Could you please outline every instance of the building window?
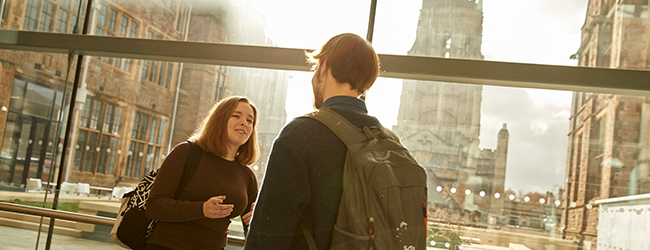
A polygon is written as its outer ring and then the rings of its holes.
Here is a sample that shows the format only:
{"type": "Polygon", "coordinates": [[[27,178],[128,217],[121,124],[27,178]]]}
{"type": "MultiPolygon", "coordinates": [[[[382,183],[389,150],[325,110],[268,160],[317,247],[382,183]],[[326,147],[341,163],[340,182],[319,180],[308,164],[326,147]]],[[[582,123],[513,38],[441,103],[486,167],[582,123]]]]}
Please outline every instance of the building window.
{"type": "Polygon", "coordinates": [[[23,27],[25,30],[36,31],[36,30],[38,23],[38,18],[40,1],[38,0],[28,0],[26,8],[26,12],[23,27]]]}
{"type": "Polygon", "coordinates": [[[183,22],[184,24],[185,12],[185,6],[182,2],[177,16],[177,20],[176,29],[178,32],[182,32],[183,22]]]}
{"type": "Polygon", "coordinates": [[[109,174],[115,174],[117,158],[121,152],[118,148],[120,138],[122,115],[122,108],[113,103],[106,102],[88,97],[82,110],[73,163],[74,170],[86,172],[109,174]]]}
{"type": "Polygon", "coordinates": [[[215,79],[214,87],[213,91],[212,100],[215,101],[219,100],[223,98],[223,90],[227,81],[226,71],[226,67],[220,65],[216,67],[217,71],[216,70],[217,73],[215,79]]]}
{"type": "Polygon", "coordinates": [[[40,22],[39,27],[39,31],[46,32],[51,32],[53,26],[54,20],[55,5],[47,1],[43,1],[43,6],[41,12],[40,22]]]}
{"type": "Polygon", "coordinates": [[[70,24],[67,33],[73,33],[75,25],[76,25],[78,21],[79,23],[78,29],[76,33],[78,34],[82,33],[82,26],[84,18],[85,12],[86,0],[80,1],[82,0],[76,0],[72,3],[72,7],[70,9],[70,0],[62,0],[62,6],[69,8],[72,12],[72,16],[70,19],[70,24]],[[78,16],[81,16],[80,20],[77,20],[78,16]]]}
{"type": "Polygon", "coordinates": [[[128,154],[126,169],[124,175],[129,177],[138,178],[144,175],[150,171],[158,167],[158,164],[161,163],[160,159],[162,136],[166,122],[165,118],[158,118],[146,113],[136,111],[134,117],[128,154]]]}
{"type": "Polygon", "coordinates": [[[171,80],[173,71],[173,67],[174,68],[172,63],[168,63],[167,70],[167,72],[165,80],[165,88],[169,89],[170,88],[171,80]]]}
{"type": "MultiPolygon", "coordinates": [[[[137,23],[133,21],[133,18],[104,4],[101,4],[98,14],[97,24],[94,35],[102,36],[135,37],[137,30],[137,23]]],[[[100,61],[113,65],[114,67],[122,69],[126,71],[130,71],[131,63],[131,59],[114,58],[106,57],[102,57],[100,61]]]]}
{"type": "Polygon", "coordinates": [[[0,13],[0,19],[5,20],[3,21],[7,22],[6,20],[6,16],[8,5],[8,1],[3,1],[3,6],[1,6],[2,10],[2,13],[0,13]]]}
{"type": "MultiPolygon", "coordinates": [[[[33,31],[50,32],[67,33],[65,32],[71,33],[77,20],[77,14],[79,11],[80,4],[85,5],[86,1],[81,2],[77,0],[73,3],[69,0],[60,0],[58,5],[56,2],[47,0],[28,0],[25,12],[25,17],[23,25],[23,29],[33,31]]],[[[81,12],[82,17],[85,11],[82,7],[81,12]]]]}
{"type": "Polygon", "coordinates": [[[61,8],[59,11],[57,21],[56,32],[59,33],[66,33],[66,29],[68,26],[68,24],[69,12],[61,8]]]}
{"type": "MultiPolygon", "coordinates": [[[[158,84],[159,86],[163,86],[168,89],[170,86],[174,64],[169,62],[165,62],[144,60],[142,69],[141,74],[141,79],[154,83],[158,84]]],[[[154,31],[147,31],[147,39],[162,39],[162,35],[152,32],[154,31]]]]}
{"type": "MultiPolygon", "coordinates": [[[[123,28],[128,29],[128,33],[126,35],[122,35],[122,31],[120,31],[120,35],[123,36],[131,38],[135,38],[137,29],[138,26],[136,22],[125,16],[122,16],[121,29],[123,28]],[[127,25],[125,24],[130,23],[127,25]],[[128,26],[128,28],[125,27],[128,26]]],[[[131,68],[132,59],[128,58],[124,58],[123,60],[122,69],[128,72],[130,72],[131,68]]]]}

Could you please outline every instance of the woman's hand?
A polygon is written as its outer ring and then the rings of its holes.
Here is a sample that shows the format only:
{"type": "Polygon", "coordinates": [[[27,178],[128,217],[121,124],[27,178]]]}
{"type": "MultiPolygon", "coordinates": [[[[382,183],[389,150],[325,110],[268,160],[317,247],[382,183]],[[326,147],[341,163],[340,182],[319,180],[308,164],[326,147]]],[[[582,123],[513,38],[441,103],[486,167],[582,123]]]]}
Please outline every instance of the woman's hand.
{"type": "Polygon", "coordinates": [[[254,201],[251,205],[251,207],[250,211],[242,216],[242,222],[246,225],[250,225],[250,221],[252,216],[253,209],[255,204],[254,201]]]}
{"type": "Polygon", "coordinates": [[[233,211],[234,205],[232,204],[222,204],[226,197],[222,195],[223,196],[216,196],[212,197],[203,204],[203,212],[205,217],[213,219],[227,217],[233,211]]]}

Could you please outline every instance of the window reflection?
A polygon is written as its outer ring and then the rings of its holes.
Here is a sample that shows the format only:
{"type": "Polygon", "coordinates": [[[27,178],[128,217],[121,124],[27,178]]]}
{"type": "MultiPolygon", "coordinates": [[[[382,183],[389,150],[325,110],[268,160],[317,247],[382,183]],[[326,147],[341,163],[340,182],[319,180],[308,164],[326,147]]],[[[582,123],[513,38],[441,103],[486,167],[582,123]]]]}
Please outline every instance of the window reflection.
{"type": "MultiPolygon", "coordinates": [[[[542,93],[519,89],[414,80],[396,80],[393,84],[401,87],[394,95],[380,102],[396,110],[393,117],[379,119],[396,132],[426,170],[429,182],[430,216],[433,246],[455,237],[476,246],[502,236],[509,242],[532,235],[543,236],[530,241],[530,248],[556,240],[558,245],[588,248],[593,246],[602,209],[597,201],[650,193],[648,178],[648,102],[645,97],[612,95],[604,93],[573,93],[572,100],[560,105],[572,107],[548,117],[541,109],[529,109],[525,102],[544,97],[542,93]],[[507,113],[519,112],[515,118],[506,118],[507,113]],[[555,174],[541,175],[543,169],[555,174]],[[543,181],[543,187],[532,187],[543,181]],[[565,130],[552,130],[562,125],[565,130]]],[[[272,143],[287,119],[297,115],[287,112],[298,98],[309,99],[312,90],[293,92],[298,84],[309,85],[309,79],[303,79],[295,72],[108,57],[90,57],[86,68],[79,69],[86,75],[73,114],[71,161],[65,181],[88,183],[97,187],[132,186],[147,172],[160,166],[169,149],[192,133],[196,123],[212,104],[229,95],[247,95],[257,104],[260,114],[258,126],[262,156],[253,169],[261,182],[272,143]]],[[[55,136],[53,122],[70,102],[61,103],[66,56],[19,51],[1,51],[3,82],[12,86],[4,92],[7,110],[0,152],[0,179],[5,186],[20,187],[29,178],[51,179],[48,173],[52,151],[39,145],[50,145],[55,136]]],[[[236,3],[213,3],[164,0],[130,5],[121,1],[98,1],[92,9],[95,19],[90,31],[92,35],[155,39],[198,41],[276,46],[277,40],[267,35],[265,14],[249,12],[236,3]]],[[[586,18],[583,42],[574,56],[580,66],[647,70],[648,5],[644,2],[592,1],[586,18]]],[[[414,42],[407,55],[481,60],[490,55],[483,52],[484,29],[482,1],[422,1],[414,42]]],[[[50,32],[71,33],[74,25],[85,17],[85,2],[78,0],[28,0],[23,2],[7,0],[3,14],[3,28],[50,32]]],[[[368,95],[369,108],[385,114],[385,109],[371,103],[379,91],[368,95]]]]}

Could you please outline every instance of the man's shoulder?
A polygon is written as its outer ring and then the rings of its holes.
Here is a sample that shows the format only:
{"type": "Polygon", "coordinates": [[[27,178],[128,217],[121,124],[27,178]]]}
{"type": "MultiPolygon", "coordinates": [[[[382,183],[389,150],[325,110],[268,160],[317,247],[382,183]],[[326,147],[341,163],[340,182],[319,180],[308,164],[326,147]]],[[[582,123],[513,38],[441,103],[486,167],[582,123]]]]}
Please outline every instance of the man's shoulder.
{"type": "Polygon", "coordinates": [[[277,139],[292,137],[296,136],[307,135],[319,130],[328,129],[315,119],[311,119],[306,116],[299,116],[294,118],[286,124],[282,129],[277,139]]]}
{"type": "MultiPolygon", "coordinates": [[[[295,118],[290,121],[284,126],[276,139],[287,142],[306,139],[318,139],[322,137],[329,137],[334,135],[329,128],[317,120],[304,115],[295,118]]],[[[369,126],[381,126],[381,123],[375,117],[360,113],[346,110],[334,110],[348,120],[354,125],[358,127],[369,126]]]]}
{"type": "Polygon", "coordinates": [[[371,126],[381,126],[381,124],[377,118],[376,117],[365,114],[352,111],[343,109],[332,108],[331,110],[332,110],[336,112],[345,118],[349,121],[354,125],[358,127],[371,126]]]}

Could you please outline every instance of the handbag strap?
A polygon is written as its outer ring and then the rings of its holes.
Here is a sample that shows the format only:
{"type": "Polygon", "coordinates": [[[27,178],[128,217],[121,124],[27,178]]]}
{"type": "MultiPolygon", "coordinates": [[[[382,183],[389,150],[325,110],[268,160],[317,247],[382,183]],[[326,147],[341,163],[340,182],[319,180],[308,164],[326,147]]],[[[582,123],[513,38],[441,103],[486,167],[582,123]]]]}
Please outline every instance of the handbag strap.
{"type": "Polygon", "coordinates": [[[178,188],[173,198],[177,198],[183,190],[189,183],[197,169],[202,155],[203,150],[193,141],[189,140],[188,141],[190,144],[190,148],[184,167],[183,176],[178,188]]]}
{"type": "Polygon", "coordinates": [[[309,230],[301,223],[299,223],[300,226],[305,236],[306,242],[309,248],[309,250],[318,250],[314,239],[309,230]]]}

